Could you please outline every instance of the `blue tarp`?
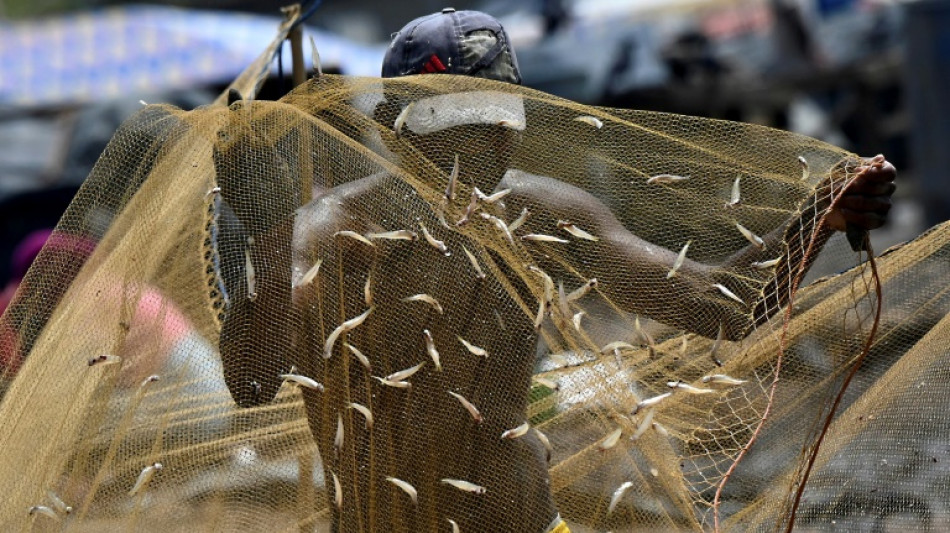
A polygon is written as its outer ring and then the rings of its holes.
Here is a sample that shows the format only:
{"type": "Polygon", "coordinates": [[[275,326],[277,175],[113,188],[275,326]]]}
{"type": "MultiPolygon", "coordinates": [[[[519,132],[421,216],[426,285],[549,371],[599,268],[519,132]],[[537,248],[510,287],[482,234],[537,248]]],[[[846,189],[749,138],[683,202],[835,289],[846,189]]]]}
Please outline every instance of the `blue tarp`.
{"type": "MultiPolygon", "coordinates": [[[[111,8],[28,22],[0,22],[0,105],[43,106],[107,100],[119,96],[127,97],[149,93],[229,82],[256,58],[272,39],[281,21],[278,17],[141,5],[111,8]]],[[[337,66],[344,74],[377,76],[385,47],[362,45],[332,34],[304,27],[306,62],[310,65],[309,35],[313,37],[325,66],[337,66]]],[[[285,69],[290,70],[289,47],[285,47],[285,69]]]]}

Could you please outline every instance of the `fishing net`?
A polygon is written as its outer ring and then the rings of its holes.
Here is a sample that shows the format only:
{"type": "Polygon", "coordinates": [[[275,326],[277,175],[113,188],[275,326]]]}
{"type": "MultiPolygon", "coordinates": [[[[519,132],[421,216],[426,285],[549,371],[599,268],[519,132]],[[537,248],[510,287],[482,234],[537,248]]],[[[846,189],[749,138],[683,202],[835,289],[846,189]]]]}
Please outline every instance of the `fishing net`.
{"type": "Polygon", "coordinates": [[[586,106],[532,90],[482,79],[437,75],[384,80],[324,75],[273,103],[240,97],[189,112],[162,105],[148,105],[121,127],[61,221],[0,322],[3,398],[0,407],[0,526],[3,530],[324,531],[544,531],[565,520],[572,531],[759,530],[843,528],[941,529],[950,523],[946,416],[950,231],[943,225],[870,261],[863,236],[832,232],[825,214],[862,165],[861,158],[809,138],[749,124],[586,106]]]}

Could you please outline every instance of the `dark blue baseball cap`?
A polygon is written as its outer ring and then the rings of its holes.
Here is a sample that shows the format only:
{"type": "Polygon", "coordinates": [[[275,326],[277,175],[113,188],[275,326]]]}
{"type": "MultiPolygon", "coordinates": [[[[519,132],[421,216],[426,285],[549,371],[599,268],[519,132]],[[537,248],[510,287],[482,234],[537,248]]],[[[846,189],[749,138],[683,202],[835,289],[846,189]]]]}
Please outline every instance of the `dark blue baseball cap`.
{"type": "Polygon", "coordinates": [[[440,12],[415,19],[402,28],[393,38],[383,61],[382,74],[383,78],[429,73],[442,73],[474,76],[517,84],[521,84],[521,77],[516,58],[505,30],[495,18],[479,11],[458,11],[447,7],[440,12]]]}

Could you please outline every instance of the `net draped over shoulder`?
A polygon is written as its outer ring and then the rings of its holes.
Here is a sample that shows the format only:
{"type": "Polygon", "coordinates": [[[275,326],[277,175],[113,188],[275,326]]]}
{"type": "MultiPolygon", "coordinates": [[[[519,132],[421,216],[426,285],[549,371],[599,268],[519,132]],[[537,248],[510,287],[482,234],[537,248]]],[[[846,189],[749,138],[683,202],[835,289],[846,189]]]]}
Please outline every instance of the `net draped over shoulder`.
{"type": "MultiPolygon", "coordinates": [[[[928,377],[946,358],[946,276],[949,233],[944,225],[877,258],[876,272],[821,222],[839,188],[854,176],[860,158],[820,141],[759,126],[666,114],[590,107],[510,84],[453,76],[420,76],[386,80],[325,75],[274,102],[243,100],[186,112],[167,106],[147,106],[119,130],[55,231],[96,242],[88,256],[41,255],[0,324],[14,335],[20,368],[3,373],[0,489],[7,496],[0,517],[3,528],[149,529],[336,530],[342,531],[543,530],[560,516],[577,531],[658,529],[776,529],[789,521],[795,493],[828,410],[854,361],[867,355],[818,453],[797,524],[822,526],[833,516],[858,516],[871,500],[883,517],[900,512],[899,499],[877,500],[842,484],[855,470],[844,467],[877,441],[894,454],[912,444],[923,451],[943,432],[936,421],[905,437],[902,428],[946,404],[947,386],[928,377]],[[912,399],[921,382],[928,401],[912,399]]],[[[924,474],[884,469],[872,485],[936,489],[940,473],[921,458],[924,474]]],[[[898,523],[924,528],[950,517],[934,495],[927,512],[898,523]]]]}

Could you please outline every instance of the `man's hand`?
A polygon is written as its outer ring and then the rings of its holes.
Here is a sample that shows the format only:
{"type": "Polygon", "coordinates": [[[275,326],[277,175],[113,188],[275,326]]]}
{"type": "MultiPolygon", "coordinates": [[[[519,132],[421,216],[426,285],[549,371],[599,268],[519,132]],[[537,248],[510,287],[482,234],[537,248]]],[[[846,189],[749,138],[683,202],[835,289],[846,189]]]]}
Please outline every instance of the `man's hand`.
{"type": "Polygon", "coordinates": [[[850,227],[855,230],[874,230],[884,225],[891,206],[891,197],[896,188],[894,181],[896,177],[896,168],[880,154],[873,158],[865,160],[863,165],[856,168],[857,174],[829,213],[827,220],[831,228],[840,231],[845,231],[850,227]]]}

